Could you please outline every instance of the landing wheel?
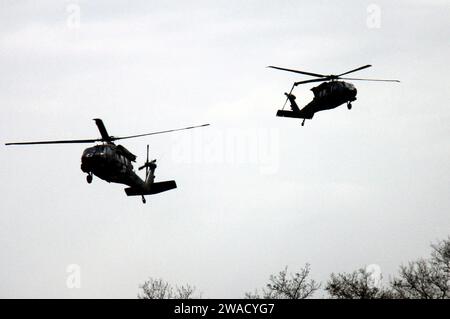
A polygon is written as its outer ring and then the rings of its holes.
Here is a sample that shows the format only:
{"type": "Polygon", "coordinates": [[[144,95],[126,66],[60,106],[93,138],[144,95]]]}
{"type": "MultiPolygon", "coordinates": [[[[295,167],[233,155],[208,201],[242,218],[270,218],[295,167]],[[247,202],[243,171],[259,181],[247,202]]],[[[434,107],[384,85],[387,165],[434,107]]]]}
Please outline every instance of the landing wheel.
{"type": "Polygon", "coordinates": [[[146,202],[146,200],[144,196],[142,196],[142,201],[144,205],[146,202]]]}
{"type": "Polygon", "coordinates": [[[86,177],[87,183],[90,183],[88,184],[92,183],[93,178],[92,174],[88,174],[86,177]]]}
{"type": "Polygon", "coordinates": [[[304,118],[301,124],[301,126],[304,126],[305,122],[305,120],[304,118]]]}
{"type": "Polygon", "coordinates": [[[347,107],[350,111],[352,108],[352,104],[350,102],[347,104],[347,107]]]}

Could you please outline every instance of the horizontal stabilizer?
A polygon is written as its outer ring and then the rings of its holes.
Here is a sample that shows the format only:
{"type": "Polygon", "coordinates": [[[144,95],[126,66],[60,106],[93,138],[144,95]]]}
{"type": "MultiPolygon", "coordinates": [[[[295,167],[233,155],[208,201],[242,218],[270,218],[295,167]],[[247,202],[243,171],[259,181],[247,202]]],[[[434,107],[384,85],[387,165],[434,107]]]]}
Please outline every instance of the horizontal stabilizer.
{"type": "Polygon", "coordinates": [[[151,184],[151,185],[150,189],[133,188],[131,187],[125,189],[127,196],[133,196],[150,195],[159,193],[167,191],[173,189],[177,188],[176,182],[173,180],[171,181],[167,181],[159,182],[151,184]]]}
{"type": "Polygon", "coordinates": [[[276,116],[281,117],[299,118],[304,119],[312,119],[313,116],[302,111],[298,112],[283,110],[278,110],[276,116]]]}

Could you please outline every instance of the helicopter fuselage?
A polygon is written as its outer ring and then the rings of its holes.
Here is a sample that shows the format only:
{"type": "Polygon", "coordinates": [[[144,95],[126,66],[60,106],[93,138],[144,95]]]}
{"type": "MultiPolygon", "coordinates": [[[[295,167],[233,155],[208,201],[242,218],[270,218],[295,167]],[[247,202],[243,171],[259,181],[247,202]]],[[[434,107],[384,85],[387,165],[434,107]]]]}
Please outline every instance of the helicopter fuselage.
{"type": "Polygon", "coordinates": [[[357,90],[353,84],[347,82],[341,81],[332,81],[330,82],[325,82],[318,86],[311,89],[314,94],[314,99],[308,105],[314,103],[315,109],[316,107],[316,112],[324,110],[331,109],[335,108],[345,103],[350,102],[356,100],[357,90]]]}
{"type": "Polygon", "coordinates": [[[288,95],[289,101],[290,99],[292,111],[279,110],[276,116],[299,118],[308,119],[312,119],[315,113],[325,110],[333,109],[345,103],[351,104],[350,103],[356,100],[357,90],[352,83],[341,81],[332,81],[328,82],[325,82],[316,87],[312,88],[311,90],[314,94],[314,99],[301,109],[299,109],[295,102],[295,98],[292,94],[288,95]]]}
{"type": "Polygon", "coordinates": [[[85,149],[81,158],[81,170],[86,173],[93,174],[102,179],[108,182],[112,182],[127,185],[134,188],[139,188],[144,186],[144,182],[134,171],[132,161],[135,161],[136,157],[122,146],[109,143],[98,145],[85,149]]]}

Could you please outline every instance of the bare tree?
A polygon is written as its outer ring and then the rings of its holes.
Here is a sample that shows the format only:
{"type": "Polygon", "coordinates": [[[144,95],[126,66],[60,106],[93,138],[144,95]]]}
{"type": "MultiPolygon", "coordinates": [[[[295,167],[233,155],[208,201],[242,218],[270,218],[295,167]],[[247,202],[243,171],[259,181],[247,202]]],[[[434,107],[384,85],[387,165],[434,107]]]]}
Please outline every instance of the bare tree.
{"type": "Polygon", "coordinates": [[[269,283],[262,289],[260,294],[257,289],[254,293],[246,293],[244,297],[251,299],[305,299],[310,297],[319,289],[320,285],[313,280],[308,279],[310,272],[310,267],[308,263],[300,271],[294,274],[288,274],[288,267],[286,266],[284,270],[280,271],[279,274],[270,276],[269,283]]]}
{"type": "MultiPolygon", "coordinates": [[[[406,266],[401,266],[398,276],[393,278],[387,286],[376,285],[372,273],[364,269],[360,269],[351,273],[344,273],[332,274],[326,285],[325,289],[331,298],[342,299],[385,299],[389,298],[408,299],[450,299],[450,236],[448,238],[432,246],[431,256],[427,259],[419,259],[410,263],[406,266]]],[[[276,274],[270,276],[269,281],[265,287],[252,293],[246,293],[245,297],[251,299],[303,299],[310,298],[320,288],[320,284],[309,278],[310,274],[310,265],[306,264],[298,273],[288,273],[288,267],[276,274]]],[[[143,299],[184,299],[201,298],[201,295],[195,296],[196,288],[189,285],[173,287],[163,280],[150,278],[139,288],[143,290],[137,297],[143,299]]]]}
{"type": "Polygon", "coordinates": [[[399,276],[395,278],[391,281],[391,286],[395,293],[397,298],[418,299],[450,299],[450,237],[432,246],[433,250],[429,259],[421,259],[411,262],[406,266],[401,266],[399,276]]]}
{"type": "Polygon", "coordinates": [[[388,288],[377,287],[373,282],[372,273],[362,268],[351,273],[342,273],[336,274],[332,273],[330,279],[325,288],[331,298],[338,299],[386,299],[394,297],[392,293],[388,288]]]}
{"type": "Polygon", "coordinates": [[[189,285],[172,287],[170,284],[162,279],[156,279],[150,278],[141,285],[140,288],[143,291],[137,295],[139,299],[187,299],[200,298],[200,295],[194,296],[196,289],[195,287],[189,285]]]}
{"type": "Polygon", "coordinates": [[[390,282],[389,287],[377,287],[372,284],[371,279],[371,274],[364,269],[360,269],[352,273],[331,274],[331,277],[325,289],[332,298],[355,299],[376,299],[385,298],[408,299],[450,299],[450,237],[432,246],[432,252],[430,258],[426,259],[422,258],[411,262],[406,266],[401,266],[398,276],[393,278],[390,282]]]}

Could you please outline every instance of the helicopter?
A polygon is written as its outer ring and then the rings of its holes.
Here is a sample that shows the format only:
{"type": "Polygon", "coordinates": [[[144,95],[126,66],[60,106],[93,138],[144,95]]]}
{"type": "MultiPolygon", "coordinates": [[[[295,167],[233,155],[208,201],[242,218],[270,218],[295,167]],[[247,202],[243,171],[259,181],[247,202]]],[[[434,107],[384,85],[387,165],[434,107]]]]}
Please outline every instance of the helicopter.
{"type": "Polygon", "coordinates": [[[81,161],[81,170],[87,174],[86,179],[88,184],[92,183],[93,175],[95,175],[104,181],[128,185],[128,187],[124,189],[127,196],[141,196],[143,204],[146,203],[145,195],[151,195],[177,188],[175,180],[155,182],[156,159],[149,161],[149,147],[147,144],[147,158],[145,163],[137,169],[141,170],[145,168],[145,179],[143,180],[136,174],[133,168],[132,162],[135,162],[137,157],[121,145],[116,145],[114,142],[118,140],[128,139],[171,132],[191,129],[208,126],[208,124],[142,134],[120,137],[110,136],[102,120],[98,118],[94,120],[102,138],[92,139],[70,140],[38,141],[36,142],[21,142],[7,143],[4,145],[25,145],[48,144],[100,143],[102,143],[85,149],[82,154],[81,161]]]}
{"type": "Polygon", "coordinates": [[[303,119],[301,126],[304,126],[305,120],[311,120],[316,112],[332,109],[346,103],[349,110],[352,108],[352,102],[356,100],[357,90],[353,84],[340,80],[367,81],[390,82],[401,82],[397,80],[371,79],[351,78],[342,77],[342,76],[371,67],[371,65],[365,65],[337,75],[326,75],[290,69],[273,66],[267,66],[271,68],[316,77],[318,78],[296,82],[293,85],[290,92],[285,94],[287,98],[282,109],[277,111],[277,116],[282,117],[298,118],[303,119]],[[314,99],[300,110],[295,100],[296,98],[292,93],[293,89],[300,84],[312,83],[315,82],[325,82],[311,89],[314,95],[314,99]],[[290,103],[291,110],[284,110],[288,99],[290,103]]]}

